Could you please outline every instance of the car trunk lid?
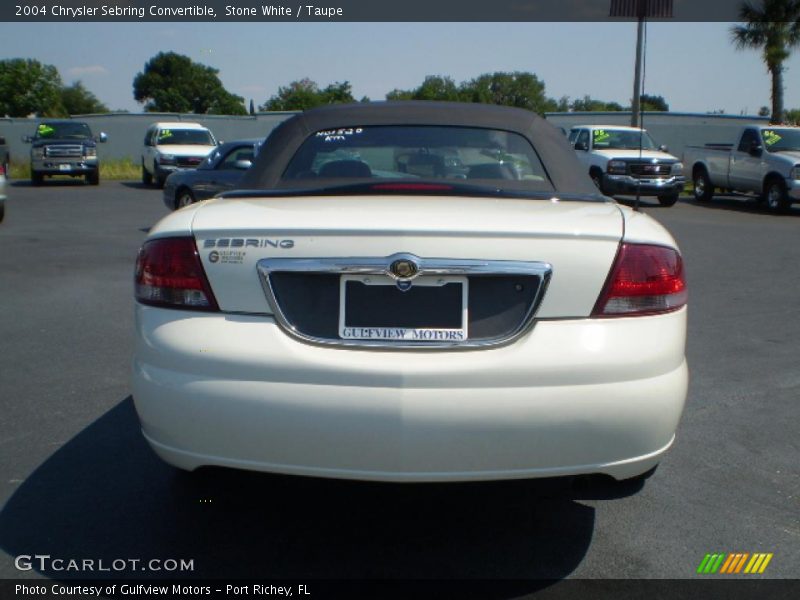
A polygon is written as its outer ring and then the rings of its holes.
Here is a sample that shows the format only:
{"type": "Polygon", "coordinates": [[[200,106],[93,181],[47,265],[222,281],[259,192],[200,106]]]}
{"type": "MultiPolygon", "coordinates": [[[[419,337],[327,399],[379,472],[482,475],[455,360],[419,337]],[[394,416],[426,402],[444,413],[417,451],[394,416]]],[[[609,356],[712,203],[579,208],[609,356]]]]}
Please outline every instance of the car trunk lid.
{"type": "Polygon", "coordinates": [[[460,197],[383,195],[325,197],[279,197],[215,199],[198,207],[191,225],[200,256],[219,306],[225,312],[272,313],[257,267],[262,259],[331,259],[380,258],[405,253],[424,259],[441,259],[538,262],[552,266],[551,281],[538,311],[538,317],[588,317],[611,267],[623,234],[623,220],[617,206],[609,202],[460,197]]]}

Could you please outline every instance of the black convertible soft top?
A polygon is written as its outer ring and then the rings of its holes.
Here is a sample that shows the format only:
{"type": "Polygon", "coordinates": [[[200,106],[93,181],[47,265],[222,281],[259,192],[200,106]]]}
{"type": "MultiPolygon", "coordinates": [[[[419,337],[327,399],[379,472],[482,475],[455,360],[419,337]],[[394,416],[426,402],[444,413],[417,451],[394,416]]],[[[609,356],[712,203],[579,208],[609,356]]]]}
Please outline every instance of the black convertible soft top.
{"type": "Polygon", "coordinates": [[[537,115],[527,110],[486,104],[441,102],[409,101],[405,102],[375,102],[325,106],[309,110],[289,118],[274,129],[267,139],[261,152],[239,185],[243,189],[274,189],[278,187],[281,176],[300,146],[309,136],[321,131],[349,127],[399,125],[473,127],[502,130],[519,134],[528,139],[537,153],[556,191],[560,193],[597,196],[598,191],[579,162],[563,133],[537,115]]]}

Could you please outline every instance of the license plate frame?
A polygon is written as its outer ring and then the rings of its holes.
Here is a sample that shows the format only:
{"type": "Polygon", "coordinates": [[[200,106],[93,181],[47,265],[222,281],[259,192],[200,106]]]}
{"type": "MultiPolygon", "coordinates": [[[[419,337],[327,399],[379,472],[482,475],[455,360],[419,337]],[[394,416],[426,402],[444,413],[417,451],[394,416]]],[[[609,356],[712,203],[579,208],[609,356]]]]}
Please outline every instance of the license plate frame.
{"type": "Polygon", "coordinates": [[[469,311],[468,307],[469,289],[468,277],[462,276],[421,276],[414,279],[408,291],[400,291],[395,280],[387,276],[379,275],[357,275],[343,274],[340,278],[339,301],[339,337],[344,340],[371,341],[379,343],[396,342],[425,344],[430,343],[456,343],[468,341],[468,329],[469,311]],[[409,294],[414,288],[437,287],[453,284],[461,285],[460,320],[460,327],[407,327],[386,325],[364,326],[355,326],[347,324],[347,288],[349,282],[356,282],[369,286],[392,286],[397,288],[397,298],[402,298],[404,294],[409,294]]]}

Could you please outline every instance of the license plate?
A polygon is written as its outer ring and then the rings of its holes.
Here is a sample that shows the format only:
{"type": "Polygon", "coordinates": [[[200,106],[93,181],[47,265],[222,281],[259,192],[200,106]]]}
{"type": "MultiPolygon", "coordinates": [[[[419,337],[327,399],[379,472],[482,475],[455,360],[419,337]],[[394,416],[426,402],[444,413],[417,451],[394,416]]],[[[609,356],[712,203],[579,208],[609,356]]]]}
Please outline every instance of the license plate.
{"type": "Polygon", "coordinates": [[[59,166],[59,170],[62,171],[68,171],[72,170],[72,166],[69,164],[60,164],[59,166]]]}
{"type": "Polygon", "coordinates": [[[413,280],[410,288],[405,291],[400,290],[393,279],[383,276],[342,275],[340,279],[340,297],[339,334],[342,339],[432,343],[462,342],[468,340],[468,281],[466,277],[452,276],[422,276],[413,280]]]}

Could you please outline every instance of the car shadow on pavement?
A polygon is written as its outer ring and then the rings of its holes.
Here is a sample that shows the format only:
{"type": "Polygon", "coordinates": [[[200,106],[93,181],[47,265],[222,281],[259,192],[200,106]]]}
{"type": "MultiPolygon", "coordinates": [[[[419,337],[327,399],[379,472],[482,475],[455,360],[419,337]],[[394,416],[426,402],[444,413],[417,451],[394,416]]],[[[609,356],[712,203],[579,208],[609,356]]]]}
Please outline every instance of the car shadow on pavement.
{"type": "Polygon", "coordinates": [[[138,181],[119,181],[120,185],[133,189],[148,190],[156,192],[162,192],[161,188],[158,188],[153,185],[146,184],[142,182],[138,181]]]}
{"type": "Polygon", "coordinates": [[[770,210],[764,202],[759,202],[757,199],[744,196],[716,196],[711,200],[706,202],[702,202],[690,197],[684,200],[687,204],[701,208],[767,215],[778,218],[783,217],[800,217],[800,212],[798,205],[793,205],[787,212],[779,213],[770,210]]]}
{"type": "Polygon", "coordinates": [[[7,181],[8,184],[14,187],[30,187],[45,188],[52,187],[56,188],[63,187],[77,187],[90,186],[82,177],[76,177],[74,178],[58,178],[54,179],[50,178],[46,178],[43,183],[36,185],[33,184],[30,179],[16,179],[7,181]]]}
{"type": "MultiPolygon", "coordinates": [[[[192,559],[193,572],[149,572],[126,565],[122,571],[84,573],[36,568],[42,575],[60,580],[84,578],[204,578],[467,579],[513,580],[512,590],[494,597],[512,597],[544,587],[574,571],[585,555],[592,539],[595,517],[594,509],[575,500],[597,495],[550,481],[404,485],[339,481],[216,470],[181,473],[162,463],[151,451],[140,434],[132,399],[128,397],[60,448],[22,483],[0,513],[0,547],[11,556],[42,554],[64,559],[102,559],[106,567],[118,559],[192,559]]],[[[613,487],[619,496],[636,492],[638,487],[613,487]]],[[[601,491],[598,497],[613,497],[613,493],[601,491]]]]}
{"type": "MultiPolygon", "coordinates": [[[[655,197],[642,197],[639,203],[640,208],[653,209],[661,209],[672,208],[670,207],[666,207],[661,205],[655,197]]],[[[636,207],[636,201],[635,197],[623,196],[625,197],[616,196],[612,197],[619,203],[632,208],[636,207]]],[[[683,197],[677,202],[685,201],[683,197]]]]}

